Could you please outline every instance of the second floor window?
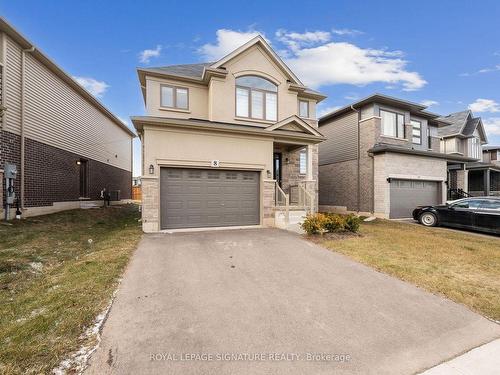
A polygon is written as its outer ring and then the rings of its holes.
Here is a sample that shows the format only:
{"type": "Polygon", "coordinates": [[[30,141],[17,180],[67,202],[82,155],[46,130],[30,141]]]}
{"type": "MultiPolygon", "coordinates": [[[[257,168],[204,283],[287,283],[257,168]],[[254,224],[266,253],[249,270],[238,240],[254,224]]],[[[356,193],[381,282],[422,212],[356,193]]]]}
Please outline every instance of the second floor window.
{"type": "Polygon", "coordinates": [[[471,139],[470,137],[468,143],[469,147],[468,152],[468,156],[477,159],[482,160],[482,149],[480,139],[476,137],[472,137],[471,139]]]}
{"type": "Polygon", "coordinates": [[[305,118],[309,118],[309,102],[305,100],[299,100],[299,116],[305,118]]]}
{"type": "Polygon", "coordinates": [[[244,76],[236,79],[236,116],[260,120],[277,121],[277,86],[270,81],[260,77],[254,76],[244,76]]]}
{"type": "Polygon", "coordinates": [[[415,120],[411,120],[412,130],[412,142],[415,144],[422,144],[422,135],[421,130],[422,132],[422,126],[421,122],[415,120]]]}
{"type": "Polygon", "coordinates": [[[384,110],[380,110],[380,114],[382,127],[382,135],[393,137],[401,138],[405,138],[405,133],[404,129],[405,127],[404,122],[405,118],[403,114],[388,111],[384,110]]]}
{"type": "Polygon", "coordinates": [[[179,87],[163,85],[161,87],[161,107],[180,109],[188,110],[188,89],[179,87]]]}

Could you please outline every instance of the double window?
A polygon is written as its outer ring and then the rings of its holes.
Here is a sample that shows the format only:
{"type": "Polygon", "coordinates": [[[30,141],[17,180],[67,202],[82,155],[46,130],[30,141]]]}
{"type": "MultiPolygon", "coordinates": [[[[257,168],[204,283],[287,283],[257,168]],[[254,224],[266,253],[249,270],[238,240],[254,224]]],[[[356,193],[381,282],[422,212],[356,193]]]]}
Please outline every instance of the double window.
{"type": "Polygon", "coordinates": [[[269,80],[256,76],[243,76],[236,79],[236,116],[239,117],[271,121],[277,121],[277,86],[269,80]]]}
{"type": "Polygon", "coordinates": [[[393,137],[401,138],[405,138],[405,133],[404,129],[405,127],[404,123],[405,118],[403,114],[398,113],[385,110],[380,110],[380,114],[382,127],[382,135],[393,137]]]}
{"type": "Polygon", "coordinates": [[[164,85],[161,85],[161,107],[188,110],[188,89],[180,87],[164,85]]]}
{"type": "Polygon", "coordinates": [[[412,142],[415,144],[422,144],[422,124],[420,121],[412,120],[411,119],[412,131],[412,142]]]}
{"type": "Polygon", "coordinates": [[[303,118],[309,118],[309,101],[303,100],[299,100],[299,116],[303,118]]]}

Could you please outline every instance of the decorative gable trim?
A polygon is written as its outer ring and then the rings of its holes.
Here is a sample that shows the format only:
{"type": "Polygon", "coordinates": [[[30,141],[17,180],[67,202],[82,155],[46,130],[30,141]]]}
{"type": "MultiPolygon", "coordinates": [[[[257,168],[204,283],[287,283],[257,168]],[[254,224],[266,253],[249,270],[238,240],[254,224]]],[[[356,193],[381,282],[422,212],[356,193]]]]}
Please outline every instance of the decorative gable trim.
{"type": "Polygon", "coordinates": [[[296,115],[293,115],[275,124],[269,126],[264,130],[269,131],[284,130],[295,131],[309,134],[321,137],[323,137],[323,135],[313,127],[296,115]]]}
{"type": "Polygon", "coordinates": [[[274,51],[262,36],[258,35],[243,45],[233,51],[221,59],[209,66],[214,69],[218,69],[230,60],[258,43],[263,49],[271,58],[283,71],[290,80],[294,83],[298,85],[303,86],[302,82],[298,78],[283,61],[274,51]]]}

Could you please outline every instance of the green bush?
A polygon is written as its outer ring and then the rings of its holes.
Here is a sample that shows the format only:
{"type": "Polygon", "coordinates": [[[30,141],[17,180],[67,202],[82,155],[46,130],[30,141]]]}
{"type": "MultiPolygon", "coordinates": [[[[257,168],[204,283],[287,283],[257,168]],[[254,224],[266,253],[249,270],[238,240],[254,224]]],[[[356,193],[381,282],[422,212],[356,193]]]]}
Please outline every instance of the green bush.
{"type": "Polygon", "coordinates": [[[315,213],[317,214],[308,215],[301,225],[302,229],[309,235],[318,234],[349,231],[350,232],[358,232],[362,219],[354,214],[347,215],[343,215],[331,213],[315,213]]]}
{"type": "Polygon", "coordinates": [[[326,219],[324,223],[324,228],[326,232],[336,232],[345,230],[345,218],[340,215],[331,213],[327,213],[329,214],[326,214],[326,219]]]}
{"type": "Polygon", "coordinates": [[[301,225],[302,229],[309,235],[323,233],[324,231],[324,226],[327,219],[326,215],[319,213],[315,213],[317,214],[308,215],[304,221],[301,225]]]}
{"type": "Polygon", "coordinates": [[[351,232],[358,232],[361,222],[361,218],[352,214],[351,214],[345,217],[345,229],[351,232]]]}

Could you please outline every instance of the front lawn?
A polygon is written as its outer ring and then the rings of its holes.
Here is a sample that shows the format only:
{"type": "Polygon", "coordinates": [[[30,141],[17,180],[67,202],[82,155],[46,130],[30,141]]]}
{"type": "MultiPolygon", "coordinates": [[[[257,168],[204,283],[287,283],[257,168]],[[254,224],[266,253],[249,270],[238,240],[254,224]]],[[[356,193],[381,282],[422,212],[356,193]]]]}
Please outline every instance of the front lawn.
{"type": "Polygon", "coordinates": [[[360,236],[333,240],[314,236],[314,241],[331,250],[339,252],[376,269],[414,284],[431,292],[441,294],[454,301],[465,305],[487,317],[500,321],[500,238],[478,236],[470,233],[450,231],[440,228],[428,228],[418,225],[381,220],[361,224],[360,236]]]}
{"type": "Polygon", "coordinates": [[[33,374],[48,373],[70,354],[77,350],[81,345],[90,343],[81,336],[92,325],[96,317],[108,304],[119,279],[141,236],[138,208],[134,204],[103,209],[75,210],[18,221],[11,221],[12,225],[0,224],[0,374],[33,374]]]}

